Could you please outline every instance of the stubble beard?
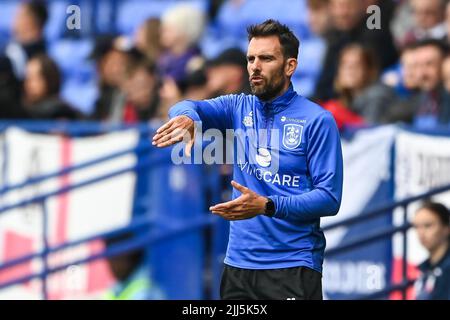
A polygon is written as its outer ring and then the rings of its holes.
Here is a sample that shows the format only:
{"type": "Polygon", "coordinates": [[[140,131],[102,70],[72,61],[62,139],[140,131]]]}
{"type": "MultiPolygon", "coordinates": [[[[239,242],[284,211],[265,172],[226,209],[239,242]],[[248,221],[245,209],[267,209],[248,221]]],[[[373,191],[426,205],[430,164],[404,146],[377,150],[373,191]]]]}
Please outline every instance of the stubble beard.
{"type": "Polygon", "coordinates": [[[286,80],[283,74],[283,69],[281,69],[279,73],[275,75],[274,80],[270,82],[264,76],[264,84],[259,86],[255,86],[250,80],[250,86],[252,94],[256,96],[263,101],[270,101],[277,97],[281,92],[286,84],[286,80]]]}

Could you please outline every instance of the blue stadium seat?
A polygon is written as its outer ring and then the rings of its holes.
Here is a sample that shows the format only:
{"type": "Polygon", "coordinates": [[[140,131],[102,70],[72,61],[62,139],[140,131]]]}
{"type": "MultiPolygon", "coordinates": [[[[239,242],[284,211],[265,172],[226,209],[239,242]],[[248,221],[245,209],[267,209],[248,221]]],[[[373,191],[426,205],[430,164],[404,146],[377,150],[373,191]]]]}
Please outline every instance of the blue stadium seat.
{"type": "Polygon", "coordinates": [[[0,19],[0,33],[4,34],[9,36],[11,34],[11,30],[13,21],[16,11],[18,5],[18,1],[4,0],[2,2],[1,0],[0,19]]]}
{"type": "MultiPolygon", "coordinates": [[[[144,2],[140,0],[122,0],[118,7],[117,26],[117,31],[121,34],[131,35],[135,32],[136,28],[148,18],[151,17],[160,17],[166,9],[180,2],[181,1],[169,0],[164,0],[166,1],[158,0],[148,1],[144,2]]],[[[182,2],[187,3],[191,3],[206,11],[207,0],[190,0],[182,2]]]]}
{"type": "Polygon", "coordinates": [[[77,79],[69,79],[63,83],[62,89],[61,96],[70,104],[85,114],[88,115],[92,113],[94,104],[98,96],[98,92],[96,79],[94,77],[86,82],[80,81],[77,79]]]}
{"type": "Polygon", "coordinates": [[[90,39],[63,39],[50,43],[48,50],[49,54],[58,64],[64,73],[65,74],[70,76],[77,75],[83,75],[87,70],[91,68],[86,62],[86,60],[93,48],[93,41],[90,39]]]}
{"type": "Polygon", "coordinates": [[[70,39],[63,39],[52,43],[49,47],[49,53],[59,66],[62,72],[64,80],[62,91],[62,96],[69,102],[83,112],[88,114],[92,111],[93,104],[97,96],[97,87],[95,66],[93,62],[87,59],[93,47],[93,43],[91,39],[82,39],[78,40],[70,39]]]}
{"type": "Polygon", "coordinates": [[[217,19],[218,27],[223,30],[223,34],[231,34],[237,37],[245,37],[246,33],[246,27],[250,24],[259,23],[269,18],[273,18],[289,25],[299,37],[304,38],[309,36],[309,29],[307,26],[307,9],[305,0],[293,0],[289,1],[279,0],[248,0],[243,2],[239,6],[235,6],[235,2],[231,1],[226,2],[220,9],[217,19]]]}
{"type": "Polygon", "coordinates": [[[65,0],[59,0],[57,1],[52,1],[48,2],[48,6],[49,18],[45,30],[45,36],[47,40],[51,42],[54,41],[62,36],[66,30],[66,20],[68,16],[66,13],[67,8],[70,4],[70,2],[65,0]]]}

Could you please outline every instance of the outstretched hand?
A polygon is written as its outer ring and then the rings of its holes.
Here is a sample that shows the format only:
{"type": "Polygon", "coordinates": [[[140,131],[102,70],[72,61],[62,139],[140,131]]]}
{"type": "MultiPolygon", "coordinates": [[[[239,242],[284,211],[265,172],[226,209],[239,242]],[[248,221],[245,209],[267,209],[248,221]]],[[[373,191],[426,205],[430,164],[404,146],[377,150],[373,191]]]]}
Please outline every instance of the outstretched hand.
{"type": "Polygon", "coordinates": [[[234,181],[230,182],[234,188],[241,192],[241,196],[231,201],[223,203],[218,204],[209,208],[213,213],[222,217],[227,220],[240,220],[249,219],[261,214],[264,214],[267,198],[262,196],[247,188],[234,181]]]}
{"type": "Polygon", "coordinates": [[[166,147],[182,141],[186,141],[185,153],[188,158],[191,154],[191,150],[193,146],[195,139],[195,125],[194,121],[190,118],[186,116],[182,115],[173,118],[165,124],[159,128],[153,138],[152,144],[158,147],[166,147]]]}

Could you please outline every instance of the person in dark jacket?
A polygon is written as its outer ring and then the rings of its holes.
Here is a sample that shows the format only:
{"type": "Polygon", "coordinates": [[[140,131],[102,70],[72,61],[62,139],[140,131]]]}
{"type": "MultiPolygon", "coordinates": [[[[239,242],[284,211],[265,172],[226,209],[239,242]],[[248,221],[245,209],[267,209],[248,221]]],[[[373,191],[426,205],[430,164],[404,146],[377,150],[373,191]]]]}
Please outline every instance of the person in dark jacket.
{"type": "Polygon", "coordinates": [[[21,84],[14,74],[12,65],[10,61],[7,57],[3,56],[0,59],[0,120],[6,120],[24,118],[25,114],[21,105],[21,84]]]}
{"type": "MultiPolygon", "coordinates": [[[[373,51],[378,53],[381,70],[397,62],[398,56],[389,26],[389,21],[383,18],[379,29],[369,29],[367,26],[367,18],[365,1],[357,0],[331,0],[330,5],[332,24],[332,28],[325,36],[327,43],[327,50],[323,64],[322,72],[319,78],[313,95],[313,99],[319,101],[325,101],[333,97],[334,93],[333,81],[337,72],[338,66],[338,58],[342,49],[351,43],[358,43],[370,47],[373,51]]],[[[384,1],[387,3],[391,1],[384,1]]]]}
{"type": "Polygon", "coordinates": [[[76,120],[82,118],[82,114],[60,98],[61,77],[57,64],[49,57],[45,55],[40,55],[33,58],[28,62],[26,70],[26,75],[24,83],[24,105],[29,118],[39,120],[76,120]]]}
{"type": "Polygon", "coordinates": [[[426,202],[417,212],[414,218],[413,224],[417,232],[421,244],[425,247],[429,254],[428,259],[418,266],[421,273],[415,284],[416,295],[416,299],[421,300],[450,300],[450,213],[447,207],[442,204],[433,202],[426,202]]]}
{"type": "Polygon", "coordinates": [[[32,58],[40,54],[46,54],[46,41],[44,35],[44,29],[48,19],[48,10],[44,1],[32,0],[34,1],[23,1],[18,7],[18,9],[13,21],[12,31],[13,39],[8,45],[6,49],[6,54],[13,64],[15,75],[22,80],[25,74],[26,63],[32,58]]]}

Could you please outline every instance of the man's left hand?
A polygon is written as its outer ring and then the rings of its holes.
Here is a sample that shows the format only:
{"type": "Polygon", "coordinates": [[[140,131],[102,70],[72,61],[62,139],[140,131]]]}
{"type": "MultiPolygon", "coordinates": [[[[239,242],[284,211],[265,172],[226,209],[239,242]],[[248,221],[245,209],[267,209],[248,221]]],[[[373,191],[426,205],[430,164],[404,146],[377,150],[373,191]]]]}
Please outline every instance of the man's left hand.
{"type": "Polygon", "coordinates": [[[241,185],[234,181],[230,182],[234,188],[238,190],[242,193],[239,197],[231,201],[223,203],[218,204],[209,208],[213,213],[222,217],[227,220],[240,220],[249,219],[261,214],[264,214],[265,210],[266,203],[268,199],[241,185]]]}

